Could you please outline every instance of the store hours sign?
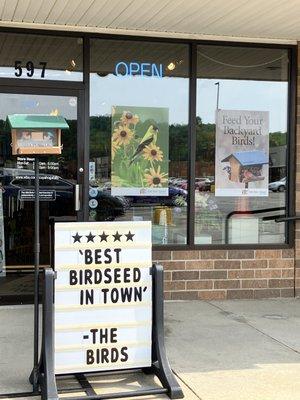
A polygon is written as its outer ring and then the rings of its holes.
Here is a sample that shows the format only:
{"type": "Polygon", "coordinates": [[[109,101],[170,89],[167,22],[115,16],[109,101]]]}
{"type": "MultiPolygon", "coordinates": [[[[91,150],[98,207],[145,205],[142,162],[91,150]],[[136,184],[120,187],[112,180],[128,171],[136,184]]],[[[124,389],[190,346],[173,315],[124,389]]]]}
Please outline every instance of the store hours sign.
{"type": "Polygon", "coordinates": [[[151,256],[151,222],[138,221],[136,222],[111,222],[55,223],[55,268],[57,275],[55,282],[55,374],[71,373],[144,367],[151,366],[152,301],[151,256]]]}

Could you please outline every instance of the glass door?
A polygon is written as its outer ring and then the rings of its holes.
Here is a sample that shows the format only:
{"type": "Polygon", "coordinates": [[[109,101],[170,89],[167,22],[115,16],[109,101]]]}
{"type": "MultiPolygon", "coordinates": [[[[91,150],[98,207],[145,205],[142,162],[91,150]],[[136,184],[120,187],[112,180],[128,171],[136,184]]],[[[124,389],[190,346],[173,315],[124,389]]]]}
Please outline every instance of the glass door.
{"type": "Polygon", "coordinates": [[[40,201],[40,227],[41,245],[40,262],[42,267],[50,265],[50,224],[52,219],[69,220],[76,220],[81,214],[80,196],[83,176],[81,176],[78,159],[82,159],[79,149],[83,148],[77,139],[79,135],[78,110],[79,97],[77,92],[62,93],[58,95],[58,91],[45,94],[0,92],[0,196],[0,221],[2,229],[0,231],[0,249],[2,253],[2,272],[0,267],[0,304],[15,304],[31,301],[33,293],[33,273],[34,255],[33,250],[34,228],[34,201],[24,198],[21,193],[34,193],[34,157],[25,155],[13,156],[11,149],[11,133],[7,121],[7,116],[12,114],[41,115],[58,115],[64,117],[69,127],[61,131],[62,143],[62,151],[61,155],[39,156],[40,190],[51,195],[49,199],[40,201]]]}

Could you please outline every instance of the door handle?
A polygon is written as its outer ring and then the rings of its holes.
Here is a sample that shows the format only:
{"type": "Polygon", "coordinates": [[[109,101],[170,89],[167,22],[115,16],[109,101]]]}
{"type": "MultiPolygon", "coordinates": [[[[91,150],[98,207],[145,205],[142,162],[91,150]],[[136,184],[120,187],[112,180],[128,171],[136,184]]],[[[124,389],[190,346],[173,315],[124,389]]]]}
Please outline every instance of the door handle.
{"type": "Polygon", "coordinates": [[[77,184],[75,186],[75,211],[79,211],[81,207],[80,200],[80,186],[81,185],[77,184]]]}

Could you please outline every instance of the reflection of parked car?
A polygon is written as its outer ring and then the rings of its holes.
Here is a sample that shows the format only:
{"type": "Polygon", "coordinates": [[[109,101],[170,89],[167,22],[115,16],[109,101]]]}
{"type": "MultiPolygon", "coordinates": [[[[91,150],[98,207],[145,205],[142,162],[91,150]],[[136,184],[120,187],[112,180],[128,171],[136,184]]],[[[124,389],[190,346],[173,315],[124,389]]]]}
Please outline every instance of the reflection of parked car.
{"type": "Polygon", "coordinates": [[[91,198],[97,199],[98,204],[95,210],[95,221],[111,221],[118,217],[123,216],[126,210],[126,203],[123,202],[121,198],[112,196],[107,192],[97,189],[98,192],[96,196],[91,198]]]}
{"type": "MultiPolygon", "coordinates": [[[[122,201],[126,208],[132,205],[139,205],[152,204],[173,206],[178,205],[182,203],[180,200],[183,200],[183,203],[187,203],[187,191],[179,187],[174,186],[169,184],[169,196],[121,196],[115,197],[122,201]]],[[[106,193],[111,193],[111,182],[106,182],[104,186],[100,190],[106,193]]]]}
{"type": "Polygon", "coordinates": [[[152,204],[170,206],[179,206],[186,205],[187,199],[187,191],[178,187],[173,186],[169,186],[169,196],[141,196],[127,197],[129,200],[131,205],[139,205],[152,204]]]}
{"type": "MultiPolygon", "coordinates": [[[[40,174],[39,185],[40,183],[40,190],[50,190],[55,191],[56,199],[62,198],[63,199],[72,199],[74,194],[74,185],[73,183],[55,175],[40,174]]],[[[7,175],[2,177],[1,176],[2,185],[4,189],[4,195],[7,196],[18,197],[19,191],[28,189],[29,190],[34,190],[35,182],[35,177],[31,175],[9,176],[7,175]]]]}
{"type": "Polygon", "coordinates": [[[273,191],[274,192],[282,192],[286,190],[286,177],[283,178],[277,181],[273,182],[272,181],[269,185],[269,190],[273,191]]]}

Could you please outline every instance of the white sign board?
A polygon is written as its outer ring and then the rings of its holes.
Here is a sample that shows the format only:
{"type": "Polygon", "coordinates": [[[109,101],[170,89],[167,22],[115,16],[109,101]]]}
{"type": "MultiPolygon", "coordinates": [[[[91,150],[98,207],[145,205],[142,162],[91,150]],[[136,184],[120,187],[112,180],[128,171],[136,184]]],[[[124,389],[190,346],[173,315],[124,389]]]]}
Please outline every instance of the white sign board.
{"type": "Polygon", "coordinates": [[[229,110],[218,110],[216,114],[216,141],[215,172],[215,196],[242,196],[246,197],[257,196],[268,196],[269,162],[269,112],[265,111],[229,110]]]}
{"type": "Polygon", "coordinates": [[[57,275],[55,282],[55,373],[59,374],[145,367],[151,366],[152,304],[152,288],[151,269],[152,265],[151,230],[151,222],[116,222],[55,223],[55,268],[57,275]]]}

